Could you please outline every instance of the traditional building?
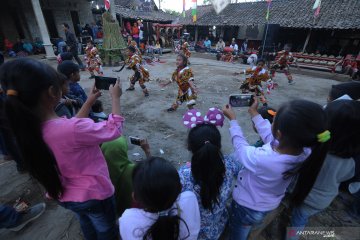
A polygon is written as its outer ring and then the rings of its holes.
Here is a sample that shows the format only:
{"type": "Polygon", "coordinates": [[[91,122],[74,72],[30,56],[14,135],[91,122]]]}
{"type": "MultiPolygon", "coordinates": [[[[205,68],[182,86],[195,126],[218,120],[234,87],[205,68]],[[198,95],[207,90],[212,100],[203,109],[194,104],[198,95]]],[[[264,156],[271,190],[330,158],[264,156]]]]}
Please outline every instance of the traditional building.
{"type": "MultiPolygon", "coordinates": [[[[335,48],[343,54],[350,53],[354,54],[360,51],[360,0],[322,0],[320,14],[319,16],[315,18],[313,8],[314,0],[273,0],[271,4],[269,22],[270,26],[275,26],[276,32],[274,37],[271,31],[267,35],[273,37],[273,44],[283,44],[290,43],[293,49],[301,51],[306,48],[310,53],[320,48],[320,50],[335,48]]],[[[199,36],[204,37],[210,35],[215,35],[215,38],[222,37],[229,42],[233,38],[240,40],[249,39],[251,43],[254,47],[260,45],[263,39],[267,22],[265,18],[267,9],[267,1],[260,2],[248,2],[229,4],[218,16],[211,5],[201,6],[197,6],[197,23],[192,23],[191,10],[187,11],[185,18],[180,18],[179,24],[186,25],[188,31],[197,38],[199,36]]]]}

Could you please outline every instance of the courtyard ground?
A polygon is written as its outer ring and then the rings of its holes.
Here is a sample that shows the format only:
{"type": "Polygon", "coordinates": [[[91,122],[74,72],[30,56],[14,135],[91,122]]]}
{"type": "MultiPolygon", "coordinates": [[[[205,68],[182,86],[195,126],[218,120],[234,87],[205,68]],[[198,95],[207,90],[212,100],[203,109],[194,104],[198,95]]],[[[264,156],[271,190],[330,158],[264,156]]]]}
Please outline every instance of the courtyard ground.
{"type": "MultiPolygon", "coordinates": [[[[121,99],[122,113],[126,120],[124,131],[124,135],[147,138],[151,146],[152,154],[163,157],[170,161],[177,167],[190,160],[190,154],[186,148],[186,139],[188,130],[182,125],[182,116],[186,110],[186,106],[181,106],[175,113],[166,113],[166,109],[171,106],[177,95],[177,87],[175,83],[163,89],[159,86],[159,80],[168,80],[175,68],[175,55],[168,54],[161,58],[165,63],[145,66],[150,72],[152,81],[147,84],[150,94],[150,98],[144,98],[139,85],[134,92],[124,92],[129,85],[128,78],[133,72],[125,69],[119,73],[114,73],[112,67],[105,67],[105,76],[119,76],[122,82],[123,94],[121,99]]],[[[39,185],[26,174],[18,175],[13,161],[8,162],[0,161],[0,203],[13,204],[16,198],[22,195],[33,204],[45,200],[47,204],[47,210],[40,218],[27,226],[21,231],[16,233],[5,230],[0,230],[0,239],[38,240],[45,239],[83,239],[76,217],[71,212],[64,209],[53,202],[44,199],[43,191],[39,185]]],[[[238,63],[234,64],[216,61],[214,57],[198,57],[196,55],[191,58],[192,67],[195,77],[195,81],[199,89],[198,100],[196,107],[204,113],[211,107],[221,107],[228,102],[228,96],[233,93],[239,93],[240,79],[244,79],[244,76],[233,76],[233,72],[246,68],[246,66],[238,63]]],[[[304,75],[305,70],[294,74],[295,85],[289,86],[284,74],[278,73],[276,77],[279,87],[268,95],[269,106],[277,108],[286,101],[299,98],[310,100],[324,105],[331,85],[339,83],[332,74],[322,74],[319,78],[317,73],[304,75]]],[[[346,194],[334,202],[331,207],[321,214],[311,219],[310,226],[359,226],[360,221],[350,217],[346,212],[349,199],[346,194]]],[[[255,142],[258,138],[257,134],[252,130],[252,125],[246,109],[236,109],[238,120],[243,128],[246,136],[250,143],[255,142]]],[[[226,155],[232,151],[228,129],[229,125],[226,120],[224,127],[220,129],[222,136],[223,151],[226,155]]],[[[129,144],[129,156],[133,161],[145,157],[140,148],[129,144]]],[[[88,79],[88,72],[81,72],[82,79],[80,84],[88,91],[94,81],[88,79]]],[[[106,112],[110,112],[109,96],[106,91],[100,99],[104,102],[106,112]]],[[[56,62],[49,63],[56,68],[56,62]]]]}

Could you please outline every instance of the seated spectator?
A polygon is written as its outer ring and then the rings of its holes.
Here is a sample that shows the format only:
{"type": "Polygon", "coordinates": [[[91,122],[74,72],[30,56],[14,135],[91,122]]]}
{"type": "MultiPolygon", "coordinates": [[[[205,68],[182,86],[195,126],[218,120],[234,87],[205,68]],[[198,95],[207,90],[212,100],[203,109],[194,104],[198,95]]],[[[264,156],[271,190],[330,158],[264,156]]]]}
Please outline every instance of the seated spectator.
{"type": "Polygon", "coordinates": [[[206,51],[210,51],[211,47],[211,41],[207,36],[205,42],[204,40],[204,45],[206,49],[206,51]]]}
{"type": "Polygon", "coordinates": [[[108,115],[103,112],[104,111],[102,102],[100,100],[96,100],[92,107],[92,112],[90,114],[90,118],[94,120],[96,122],[100,122],[108,119],[108,115]]]}
{"type": "Polygon", "coordinates": [[[71,52],[63,52],[65,53],[58,54],[57,58],[58,64],[60,64],[64,61],[68,60],[72,61],[74,57],[73,56],[71,52]]]}
{"type": "Polygon", "coordinates": [[[141,54],[144,54],[146,50],[146,45],[144,40],[141,40],[139,46],[139,48],[141,52],[141,54]]]}
{"type": "Polygon", "coordinates": [[[216,50],[219,51],[223,51],[223,50],[225,47],[225,43],[221,37],[216,45],[216,50]]]}
{"type": "Polygon", "coordinates": [[[233,39],[231,45],[230,46],[234,51],[233,50],[233,55],[237,55],[239,49],[237,43],[236,45],[235,39],[233,39]]]}
{"type": "Polygon", "coordinates": [[[43,41],[39,38],[37,37],[35,40],[34,45],[33,43],[34,50],[34,54],[38,54],[46,52],[45,51],[45,49],[43,45],[43,41]]]}
{"type": "Polygon", "coordinates": [[[61,54],[67,51],[67,45],[63,38],[60,37],[57,41],[56,44],[58,49],[58,53],[61,54]]]}
{"type": "Polygon", "coordinates": [[[99,27],[96,37],[98,39],[102,39],[103,37],[103,32],[102,27],[99,27]]]}
{"type": "Polygon", "coordinates": [[[69,85],[69,92],[68,97],[74,100],[76,100],[76,102],[75,106],[76,110],[79,110],[87,99],[87,95],[83,89],[79,84],[80,79],[79,66],[73,62],[69,60],[66,60],[59,64],[57,70],[68,78],[70,82],[69,85]]]}
{"type": "Polygon", "coordinates": [[[15,51],[13,49],[14,45],[9,39],[5,38],[4,41],[4,48],[7,54],[11,57],[15,57],[16,55],[15,51]]]}
{"type": "Polygon", "coordinates": [[[145,50],[146,48],[146,53],[150,54],[151,56],[154,52],[154,48],[153,41],[147,41],[146,43],[145,50]]]}
{"type": "Polygon", "coordinates": [[[75,116],[76,112],[76,110],[74,106],[78,105],[77,104],[76,100],[70,99],[70,98],[66,96],[69,92],[69,80],[66,76],[62,74],[59,78],[61,88],[62,96],[62,97],[57,105],[55,106],[55,110],[56,114],[60,117],[65,117],[69,119],[75,116]]]}
{"type": "Polygon", "coordinates": [[[213,239],[219,239],[229,219],[229,214],[226,205],[232,193],[232,185],[240,170],[240,163],[231,156],[223,156],[221,149],[221,135],[217,127],[223,125],[224,117],[219,109],[211,108],[207,114],[203,119],[200,114],[197,110],[191,110],[185,113],[183,120],[189,122],[189,125],[184,125],[190,128],[193,123],[190,116],[198,116],[196,120],[196,126],[190,129],[187,140],[188,149],[192,154],[191,163],[180,168],[179,173],[182,185],[182,191],[190,191],[194,192],[197,198],[200,210],[201,222],[200,230],[198,240],[213,239]],[[204,119],[210,120],[207,123],[204,119]],[[213,120],[216,123],[212,124],[213,120]]]}
{"type": "Polygon", "coordinates": [[[142,207],[142,209],[135,208],[127,209],[119,219],[119,226],[121,239],[131,240],[150,239],[186,239],[193,240],[197,239],[200,228],[200,218],[198,202],[194,193],[190,191],[181,192],[182,187],[179,176],[176,169],[170,162],[158,157],[153,157],[145,161],[141,162],[135,166],[132,176],[133,184],[133,197],[142,207]]]}
{"type": "Polygon", "coordinates": [[[23,44],[23,48],[28,54],[32,54],[33,52],[33,45],[27,40],[25,40],[23,44]]]}
{"type": "MultiPolygon", "coordinates": [[[[132,179],[132,175],[135,164],[128,159],[128,148],[127,137],[122,136],[114,141],[106,142],[101,145],[101,149],[104,155],[108,167],[111,180],[115,188],[116,210],[117,216],[121,216],[125,210],[135,206],[134,205],[132,194],[133,192],[132,179]]],[[[146,156],[148,159],[150,156],[150,148],[148,143],[146,139],[140,140],[140,145],[146,156]]]]}
{"type": "Polygon", "coordinates": [[[159,41],[157,39],[154,49],[154,53],[161,55],[162,55],[162,52],[163,50],[159,41]]]}
{"type": "Polygon", "coordinates": [[[24,57],[28,55],[28,54],[24,48],[23,45],[24,45],[24,41],[23,40],[18,38],[16,43],[14,44],[13,49],[13,50],[16,54],[16,56],[20,57],[24,57]]]}
{"type": "Polygon", "coordinates": [[[196,44],[195,47],[195,51],[198,52],[205,52],[206,49],[204,45],[204,41],[203,40],[199,40],[196,44]]]}

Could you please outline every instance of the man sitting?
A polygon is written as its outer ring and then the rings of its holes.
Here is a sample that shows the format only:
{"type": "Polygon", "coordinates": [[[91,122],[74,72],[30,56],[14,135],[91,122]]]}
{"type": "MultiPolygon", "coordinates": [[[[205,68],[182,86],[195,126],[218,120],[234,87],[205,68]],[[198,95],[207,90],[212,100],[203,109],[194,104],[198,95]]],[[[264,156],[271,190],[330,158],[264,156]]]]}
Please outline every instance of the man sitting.
{"type": "Polygon", "coordinates": [[[216,50],[219,51],[223,51],[225,47],[225,43],[221,37],[216,45],[216,50]]]}
{"type": "Polygon", "coordinates": [[[211,39],[210,41],[208,37],[207,36],[205,42],[204,40],[204,45],[206,49],[206,51],[208,51],[209,52],[211,48],[211,39]]]}

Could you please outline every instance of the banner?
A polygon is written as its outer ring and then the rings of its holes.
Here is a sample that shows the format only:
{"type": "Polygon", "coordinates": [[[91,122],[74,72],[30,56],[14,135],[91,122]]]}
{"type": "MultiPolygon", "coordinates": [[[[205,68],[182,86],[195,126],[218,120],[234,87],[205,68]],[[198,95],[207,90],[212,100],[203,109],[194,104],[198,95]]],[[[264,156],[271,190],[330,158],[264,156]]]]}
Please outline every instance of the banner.
{"type": "Polygon", "coordinates": [[[267,0],[267,7],[266,20],[269,21],[269,16],[270,12],[271,2],[273,0],[267,0]]]}
{"type": "Polygon", "coordinates": [[[315,10],[314,16],[317,17],[319,16],[320,12],[321,4],[321,0],[316,0],[313,7],[313,10],[315,10]]]}
{"type": "Polygon", "coordinates": [[[192,0],[192,12],[193,22],[196,22],[197,20],[197,0],[192,0]]]}
{"type": "Polygon", "coordinates": [[[185,16],[185,10],[186,0],[183,0],[183,10],[182,14],[185,19],[186,14],[185,16]]]}

